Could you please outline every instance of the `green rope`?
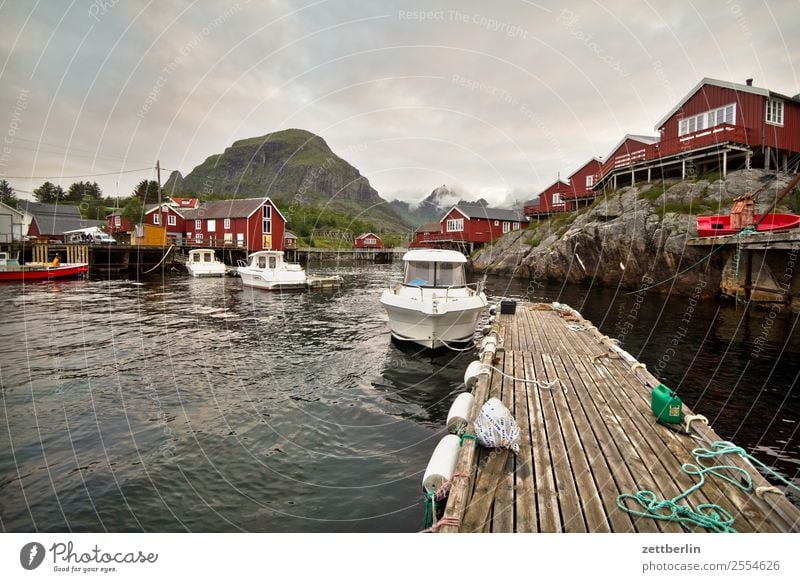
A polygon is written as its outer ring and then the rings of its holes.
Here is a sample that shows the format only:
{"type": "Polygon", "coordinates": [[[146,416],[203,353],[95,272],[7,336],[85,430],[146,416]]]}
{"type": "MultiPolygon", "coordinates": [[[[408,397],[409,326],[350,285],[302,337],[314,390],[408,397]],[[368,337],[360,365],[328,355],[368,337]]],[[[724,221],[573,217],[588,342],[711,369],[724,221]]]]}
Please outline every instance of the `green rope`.
{"type": "Polygon", "coordinates": [[[702,461],[728,454],[737,454],[746,459],[754,461],[767,471],[791,487],[800,490],[799,488],[750,455],[743,449],[727,441],[716,441],[708,448],[696,448],[692,452],[695,458],[695,464],[687,463],[680,468],[688,475],[696,475],[699,479],[695,484],[675,497],[659,501],[655,493],[648,490],[641,490],[634,494],[622,494],[617,497],[617,504],[620,509],[638,517],[647,517],[663,521],[673,521],[690,531],[691,526],[701,527],[716,532],[726,532],[735,533],[733,516],[719,505],[710,503],[700,504],[693,508],[686,499],[691,494],[702,487],[705,482],[707,474],[713,475],[729,483],[746,492],[753,491],[753,483],[751,475],[744,469],[731,465],[718,465],[706,466],[702,461]],[[738,473],[743,477],[744,484],[722,471],[738,473]],[[625,502],[630,500],[639,505],[640,509],[629,508],[625,502]],[[677,504],[682,500],[686,500],[686,505],[677,504]]]}
{"type": "Polygon", "coordinates": [[[478,440],[476,435],[467,433],[465,433],[461,435],[459,445],[460,447],[463,446],[464,440],[469,439],[473,440],[477,445],[478,440]]]}
{"type": "Polygon", "coordinates": [[[426,492],[425,497],[425,510],[423,522],[423,529],[431,528],[436,519],[436,510],[435,493],[431,492],[426,492]]]}

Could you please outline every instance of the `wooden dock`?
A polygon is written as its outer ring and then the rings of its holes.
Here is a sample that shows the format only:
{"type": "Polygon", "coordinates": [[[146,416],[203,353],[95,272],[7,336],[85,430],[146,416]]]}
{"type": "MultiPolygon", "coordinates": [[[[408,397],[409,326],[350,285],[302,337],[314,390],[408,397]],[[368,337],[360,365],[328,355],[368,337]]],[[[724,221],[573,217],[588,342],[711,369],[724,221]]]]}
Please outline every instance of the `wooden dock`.
{"type": "MultiPolygon", "coordinates": [[[[565,306],[519,303],[514,315],[498,315],[494,328],[498,336],[497,354],[483,353],[481,363],[494,365],[490,374],[483,373],[476,384],[472,421],[488,397],[499,397],[514,415],[522,434],[519,454],[478,446],[473,439],[463,439],[443,519],[435,529],[442,532],[664,532],[707,531],[699,526],[683,528],[679,523],[637,516],[618,508],[618,495],[650,490],[660,499],[673,499],[698,481],[680,469],[686,463],[696,463],[692,450],[722,440],[712,429],[698,420],[690,424],[691,435],[683,435],[657,423],[650,409],[650,387],[659,384],[657,379],[576,312],[565,306]],[[563,382],[548,389],[544,386],[557,378],[563,382]],[[518,380],[537,380],[539,385],[518,380]]],[[[779,532],[800,531],[800,510],[759,474],[749,461],[734,453],[705,464],[727,464],[742,468],[753,478],[753,491],[745,491],[712,475],[706,475],[705,484],[679,504],[717,503],[735,519],[731,527],[740,532],[779,532]]],[[[629,500],[624,504],[638,510],[642,509],[629,500]]],[[[466,433],[474,432],[471,420],[466,433]]],[[[740,474],[728,473],[738,480],[740,474]]]]}

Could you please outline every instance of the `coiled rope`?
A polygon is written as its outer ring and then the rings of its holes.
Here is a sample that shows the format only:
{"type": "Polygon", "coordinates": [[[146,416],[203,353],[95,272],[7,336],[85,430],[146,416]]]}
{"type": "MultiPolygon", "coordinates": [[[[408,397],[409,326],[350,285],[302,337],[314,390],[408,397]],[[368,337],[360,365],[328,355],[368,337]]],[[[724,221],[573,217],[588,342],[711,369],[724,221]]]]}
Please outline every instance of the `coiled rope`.
{"type": "MultiPolygon", "coordinates": [[[[686,529],[690,531],[692,526],[705,528],[709,531],[735,533],[733,516],[718,504],[706,503],[692,507],[688,502],[684,505],[678,503],[703,486],[707,475],[713,475],[735,486],[745,492],[753,492],[753,481],[751,476],[745,469],[732,465],[723,464],[707,466],[702,461],[730,454],[735,454],[756,464],[774,477],[793,489],[800,491],[800,487],[792,483],[741,448],[727,441],[715,441],[707,448],[697,448],[692,451],[696,462],[683,464],[681,470],[688,475],[700,477],[696,484],[671,499],[658,500],[656,494],[649,490],[641,490],[634,494],[623,493],[617,497],[617,506],[631,515],[659,520],[676,522],[686,529]],[[744,482],[736,480],[723,472],[739,473],[744,482]],[[630,507],[625,503],[631,501],[638,505],[640,509],[630,507]]],[[[763,494],[773,490],[759,488],[763,494]]]]}

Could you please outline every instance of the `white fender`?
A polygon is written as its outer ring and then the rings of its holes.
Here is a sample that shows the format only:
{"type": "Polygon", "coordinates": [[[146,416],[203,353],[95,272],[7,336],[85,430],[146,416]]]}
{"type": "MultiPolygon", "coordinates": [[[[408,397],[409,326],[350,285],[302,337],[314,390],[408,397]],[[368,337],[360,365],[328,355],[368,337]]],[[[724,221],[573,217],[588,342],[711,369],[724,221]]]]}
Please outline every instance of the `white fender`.
{"type": "Polygon", "coordinates": [[[449,411],[447,419],[447,430],[452,434],[456,434],[468,424],[468,419],[473,405],[474,397],[470,392],[465,392],[460,394],[453,402],[449,411]]]}
{"type": "Polygon", "coordinates": [[[468,365],[464,375],[464,383],[467,390],[471,392],[478,380],[479,375],[484,372],[481,362],[477,360],[475,360],[468,365]]]}
{"type": "Polygon", "coordinates": [[[454,435],[448,434],[442,438],[435,448],[425,471],[422,483],[423,490],[432,494],[441,487],[446,481],[450,481],[454,473],[460,446],[460,438],[454,435]]]}

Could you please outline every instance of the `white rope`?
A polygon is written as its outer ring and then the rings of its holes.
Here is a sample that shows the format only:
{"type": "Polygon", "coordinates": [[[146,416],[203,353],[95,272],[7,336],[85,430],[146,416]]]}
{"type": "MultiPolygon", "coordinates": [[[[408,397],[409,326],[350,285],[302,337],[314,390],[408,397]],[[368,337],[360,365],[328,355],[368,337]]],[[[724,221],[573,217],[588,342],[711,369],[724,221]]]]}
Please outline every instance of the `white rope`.
{"type": "Polygon", "coordinates": [[[567,328],[571,331],[577,332],[579,331],[583,331],[587,329],[583,326],[584,325],[572,323],[567,326],[567,328]]]}
{"type": "Polygon", "coordinates": [[[465,352],[474,349],[475,345],[474,344],[474,338],[471,344],[464,348],[460,348],[454,347],[449,344],[444,340],[440,338],[439,340],[444,346],[453,351],[460,352],[465,352]]]}
{"type": "Polygon", "coordinates": [[[175,247],[173,244],[167,251],[159,262],[152,268],[148,270],[143,272],[142,274],[148,274],[153,271],[161,265],[170,253],[175,247]]]}
{"type": "Polygon", "coordinates": [[[780,488],[773,486],[760,486],[755,489],[756,494],[759,498],[764,499],[765,494],[770,493],[775,493],[783,496],[784,492],[780,488]]]}
{"type": "Polygon", "coordinates": [[[510,375],[495,367],[490,365],[486,365],[484,366],[497,372],[502,376],[515,381],[536,385],[539,389],[556,389],[557,385],[560,384],[562,391],[566,396],[568,392],[568,389],[565,383],[559,378],[557,378],[550,382],[546,382],[534,379],[528,379],[520,378],[510,375]]]}

